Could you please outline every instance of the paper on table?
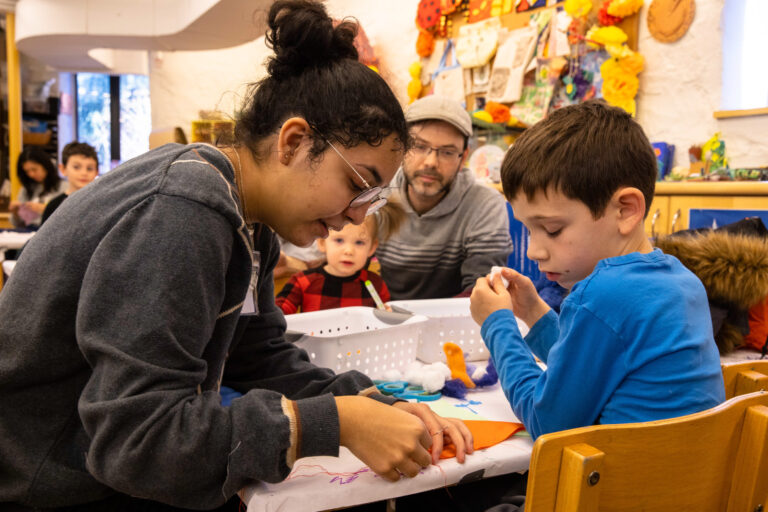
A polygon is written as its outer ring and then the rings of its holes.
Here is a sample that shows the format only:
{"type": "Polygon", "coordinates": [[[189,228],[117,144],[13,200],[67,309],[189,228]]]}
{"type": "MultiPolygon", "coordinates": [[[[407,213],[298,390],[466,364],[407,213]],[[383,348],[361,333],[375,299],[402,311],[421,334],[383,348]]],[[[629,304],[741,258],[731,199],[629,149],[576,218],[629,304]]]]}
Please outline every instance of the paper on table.
{"type": "MultiPolygon", "coordinates": [[[[487,478],[507,473],[524,470],[528,467],[533,441],[526,435],[515,434],[510,438],[496,445],[468,456],[465,463],[461,464],[454,458],[441,460],[438,464],[424,468],[416,478],[404,478],[394,484],[377,476],[349,451],[342,447],[338,458],[328,457],[313,457],[301,459],[294,464],[293,471],[286,481],[278,484],[255,483],[244,488],[239,494],[248,507],[248,512],[307,512],[345,507],[397,497],[455,484],[470,476],[476,478],[480,474],[487,478]]],[[[486,419],[494,421],[518,421],[498,384],[467,394],[468,401],[444,397],[436,402],[427,403],[434,408],[439,403],[445,403],[449,407],[437,406],[440,411],[445,410],[446,415],[456,417],[461,414],[469,414],[474,419],[486,419]]]]}

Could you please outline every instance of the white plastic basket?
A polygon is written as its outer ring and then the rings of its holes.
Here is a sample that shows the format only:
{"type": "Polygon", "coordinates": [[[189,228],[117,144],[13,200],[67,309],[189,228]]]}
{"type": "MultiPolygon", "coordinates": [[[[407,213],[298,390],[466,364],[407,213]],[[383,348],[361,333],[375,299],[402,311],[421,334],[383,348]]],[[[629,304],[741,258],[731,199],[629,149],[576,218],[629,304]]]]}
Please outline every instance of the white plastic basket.
{"type": "Polygon", "coordinates": [[[318,366],[330,368],[338,373],[354,369],[362,372],[374,379],[383,377],[386,371],[396,369],[403,373],[409,364],[416,360],[422,331],[419,327],[429,320],[424,316],[389,312],[367,307],[348,307],[336,309],[286,315],[288,331],[286,337],[308,352],[311,361],[318,366]]]}
{"type": "MultiPolygon", "coordinates": [[[[417,315],[423,315],[428,317],[427,324],[418,326],[422,331],[421,341],[417,355],[420,360],[429,363],[440,361],[447,362],[442,346],[449,341],[461,346],[467,360],[474,361],[488,359],[490,355],[480,335],[480,328],[471,317],[469,298],[449,298],[447,299],[437,299],[390,301],[388,305],[396,311],[408,311],[417,315]]],[[[528,330],[527,326],[518,319],[518,325],[523,335],[527,334],[528,330]]]]}

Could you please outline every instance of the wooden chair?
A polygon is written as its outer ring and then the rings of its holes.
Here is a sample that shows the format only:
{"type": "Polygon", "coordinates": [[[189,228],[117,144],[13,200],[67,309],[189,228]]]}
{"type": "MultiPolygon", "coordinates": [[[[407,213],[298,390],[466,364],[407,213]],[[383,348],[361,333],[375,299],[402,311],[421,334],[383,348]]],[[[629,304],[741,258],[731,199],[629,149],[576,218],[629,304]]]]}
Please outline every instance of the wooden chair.
{"type": "Polygon", "coordinates": [[[750,393],[761,390],[768,390],[768,360],[755,360],[750,361],[722,364],[722,369],[725,386],[726,399],[743,394],[750,393]]]}
{"type": "Polygon", "coordinates": [[[683,417],[642,423],[592,426],[542,435],[535,442],[531,460],[525,512],[546,512],[635,511],[653,512],[713,510],[732,512],[756,512],[768,509],[768,392],[758,392],[736,397],[712,409],[683,417]]]}

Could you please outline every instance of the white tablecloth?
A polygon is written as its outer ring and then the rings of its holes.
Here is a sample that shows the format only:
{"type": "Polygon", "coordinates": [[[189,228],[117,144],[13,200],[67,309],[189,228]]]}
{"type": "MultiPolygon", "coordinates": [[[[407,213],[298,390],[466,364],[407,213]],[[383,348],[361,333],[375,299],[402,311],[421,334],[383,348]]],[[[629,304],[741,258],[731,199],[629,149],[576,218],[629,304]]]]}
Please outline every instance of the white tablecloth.
{"type": "MultiPolygon", "coordinates": [[[[380,478],[344,447],[338,457],[315,457],[300,459],[287,479],[279,484],[256,483],[243,489],[239,494],[248,507],[248,512],[276,511],[287,512],[305,512],[347,507],[416,493],[458,483],[470,474],[481,472],[482,477],[489,477],[528,469],[533,442],[528,433],[522,432],[497,445],[470,455],[464,464],[460,464],[454,459],[446,459],[425,469],[415,478],[405,478],[393,483],[380,478]]],[[[518,422],[498,384],[492,387],[470,393],[465,401],[445,397],[435,402],[427,402],[437,413],[446,416],[470,419],[518,422]]]]}

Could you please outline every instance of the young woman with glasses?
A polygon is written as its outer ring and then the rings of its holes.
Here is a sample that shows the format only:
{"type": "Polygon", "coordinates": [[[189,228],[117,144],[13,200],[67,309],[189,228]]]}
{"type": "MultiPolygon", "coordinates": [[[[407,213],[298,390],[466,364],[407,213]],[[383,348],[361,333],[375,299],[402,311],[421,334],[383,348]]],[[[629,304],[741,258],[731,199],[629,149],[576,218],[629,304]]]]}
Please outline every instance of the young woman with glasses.
{"type": "Polygon", "coordinates": [[[305,0],[279,0],[269,8],[267,41],[275,51],[266,78],[253,86],[236,122],[236,143],[229,147],[166,145],[122,165],[66,201],[27,246],[0,298],[0,508],[16,510],[163,510],[237,508],[236,491],[254,481],[280,482],[298,458],[335,454],[345,445],[374,471],[389,480],[414,475],[437,458],[444,442],[456,444],[459,461],[471,450],[472,437],[461,422],[435,416],[426,406],[392,401],[378,394],[367,377],[354,371],[338,375],[310,364],[306,354],[284,340],[285,319],[275,306],[271,272],[280,254],[275,232],[297,245],[307,245],[350,222],[358,224],[383,201],[380,194],[401,163],[408,135],[400,105],[381,77],[358,62],[353,40],[357,26],[346,21],[334,26],[321,3],[305,0]],[[244,394],[224,408],[219,390],[223,384],[244,394]]]}

